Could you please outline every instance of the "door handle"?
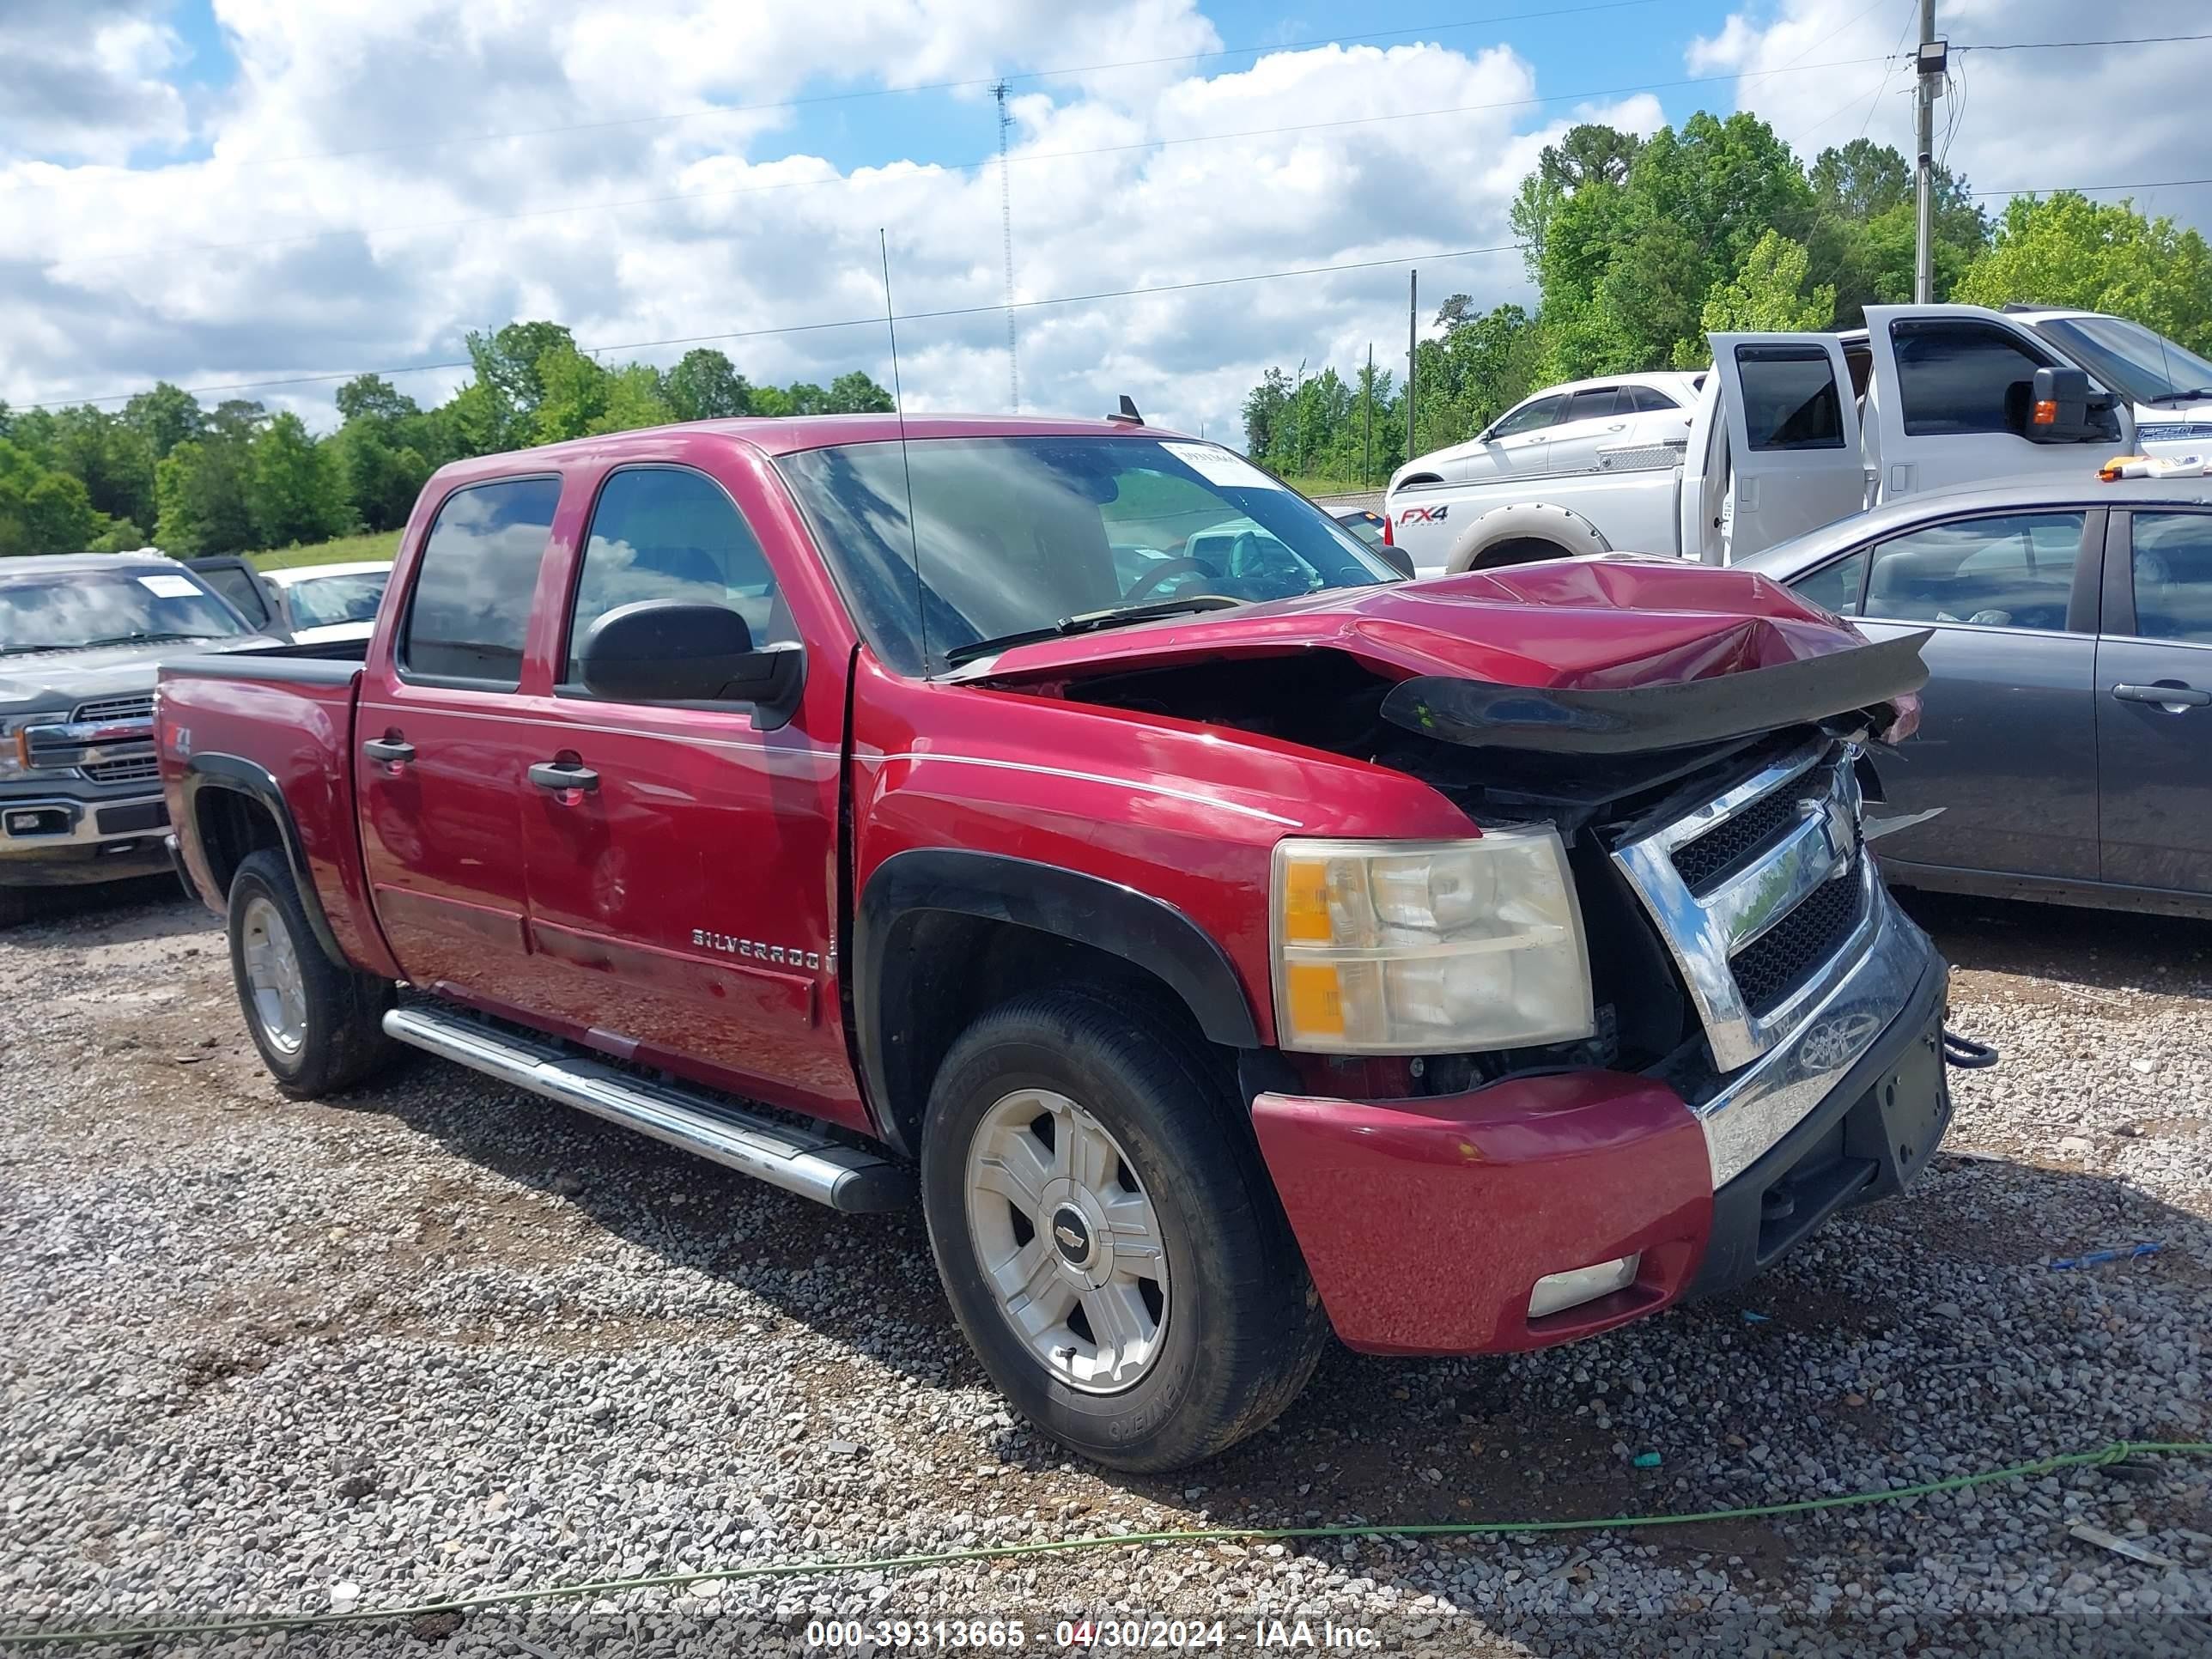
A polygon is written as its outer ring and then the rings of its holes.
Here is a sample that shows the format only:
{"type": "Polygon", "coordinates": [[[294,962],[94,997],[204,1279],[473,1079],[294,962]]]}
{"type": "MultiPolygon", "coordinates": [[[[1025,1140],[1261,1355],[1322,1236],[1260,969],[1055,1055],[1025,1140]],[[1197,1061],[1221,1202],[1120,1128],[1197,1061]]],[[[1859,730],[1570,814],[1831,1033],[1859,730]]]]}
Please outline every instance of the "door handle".
{"type": "Polygon", "coordinates": [[[367,739],[362,745],[362,751],[372,761],[396,765],[411,762],[416,757],[416,750],[413,745],[397,737],[367,739]]]}
{"type": "Polygon", "coordinates": [[[573,791],[595,792],[600,784],[598,772],[576,763],[555,762],[536,763],[529,767],[527,775],[531,782],[539,787],[556,793],[573,791]]]}
{"type": "Polygon", "coordinates": [[[2185,708],[2212,705],[2212,692],[2189,687],[2179,683],[2164,683],[2145,685],[2124,684],[2114,684],[2112,696],[2120,701],[2160,705],[2177,712],[2185,708]]]}

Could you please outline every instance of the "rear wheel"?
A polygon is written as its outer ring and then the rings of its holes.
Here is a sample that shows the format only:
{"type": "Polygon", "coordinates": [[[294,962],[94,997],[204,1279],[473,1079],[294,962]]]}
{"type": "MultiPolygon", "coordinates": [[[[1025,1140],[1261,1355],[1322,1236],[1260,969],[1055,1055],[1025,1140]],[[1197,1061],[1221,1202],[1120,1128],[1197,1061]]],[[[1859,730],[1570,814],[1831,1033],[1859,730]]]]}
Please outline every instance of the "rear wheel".
{"type": "Polygon", "coordinates": [[[318,1098],[358,1083],[388,1059],[393,1046],[382,1031],[381,1018],[394,1000],[392,983],[336,965],[314,938],[288,864],[280,854],[265,848],[244,859],[232,879],[228,904],[228,931],[234,983],[249,1033],[281,1092],[299,1098],[318,1098]]]}
{"type": "Polygon", "coordinates": [[[933,1087],[921,1155],[925,1207],[938,1266],[962,1328],[997,1384],[1022,1411],[1057,1438],[1103,1462],[1141,1472],[1174,1468],[1213,1455],[1272,1421],[1304,1384],[1325,1344],[1328,1325],[1249,1133],[1236,1124],[1206,1050],[1170,1021],[1082,990],[1022,996],[982,1018],[953,1044],[933,1087]]]}

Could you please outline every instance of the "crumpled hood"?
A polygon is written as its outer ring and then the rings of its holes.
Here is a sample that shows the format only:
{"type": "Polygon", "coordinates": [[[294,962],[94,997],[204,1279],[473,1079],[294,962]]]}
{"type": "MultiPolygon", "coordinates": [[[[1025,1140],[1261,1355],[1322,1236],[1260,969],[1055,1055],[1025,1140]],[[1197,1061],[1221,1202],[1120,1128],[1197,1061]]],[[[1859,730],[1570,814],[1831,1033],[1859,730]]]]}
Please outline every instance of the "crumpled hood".
{"type": "Polygon", "coordinates": [[[1330,592],[1013,647],[955,678],[1006,687],[1039,685],[1182,663],[1328,649],[1346,653],[1389,679],[1451,676],[1508,686],[1594,691],[1623,690],[1772,667],[1864,645],[1851,625],[1800,599],[1770,579],[1746,571],[1615,555],[1567,560],[1330,592]]]}
{"type": "Polygon", "coordinates": [[[270,635],[254,634],[202,641],[178,641],[82,650],[61,650],[0,658],[0,713],[70,707],[86,701],[153,692],[161,662],[264,646],[274,642],[270,635]]]}

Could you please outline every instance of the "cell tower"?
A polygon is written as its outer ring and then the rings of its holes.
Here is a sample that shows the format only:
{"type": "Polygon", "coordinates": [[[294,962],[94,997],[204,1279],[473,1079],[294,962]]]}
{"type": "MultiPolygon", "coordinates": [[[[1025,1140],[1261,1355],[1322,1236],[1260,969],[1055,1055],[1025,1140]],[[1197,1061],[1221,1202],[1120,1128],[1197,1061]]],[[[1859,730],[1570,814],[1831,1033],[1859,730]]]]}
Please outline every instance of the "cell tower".
{"type": "Polygon", "coordinates": [[[992,88],[997,106],[1001,199],[1006,313],[1011,412],[1019,412],[1019,383],[1014,307],[1015,295],[1008,139],[1012,121],[1007,105],[1010,86],[1003,78],[992,88]]]}

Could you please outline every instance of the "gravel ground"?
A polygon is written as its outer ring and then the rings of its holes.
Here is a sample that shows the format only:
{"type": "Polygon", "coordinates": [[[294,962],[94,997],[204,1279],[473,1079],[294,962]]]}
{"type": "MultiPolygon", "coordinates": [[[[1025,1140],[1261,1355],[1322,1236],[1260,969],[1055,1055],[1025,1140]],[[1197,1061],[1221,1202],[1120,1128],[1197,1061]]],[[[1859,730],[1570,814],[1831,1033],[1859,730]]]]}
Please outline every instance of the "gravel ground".
{"type": "MultiPolygon", "coordinates": [[[[1954,1024],[2004,1048],[1999,1070],[1962,1075],[1952,1149],[1911,1194],[1842,1219],[1745,1292],[1575,1347],[1506,1360],[1403,1363],[1335,1352],[1281,1423],[1218,1463],[1164,1480],[1115,1476],[1076,1462],[1006,1413],[962,1344],[932,1275],[919,1217],[844,1218],[424,1058],[334,1104],[282,1101],[246,1044],[211,920],[161,885],[84,899],[0,942],[0,1632],[388,1606],[566,1582],[1182,1527],[1575,1517],[1720,1510],[1925,1481],[2130,1438],[2212,1438],[2204,1389],[2212,1315],[2212,927],[1991,906],[1917,905],[1960,969],[1954,1024]],[[2145,1240],[2164,1248],[2144,1258],[2054,1273],[2048,1259],[2145,1240]]],[[[2187,1652],[2212,1649],[2212,1461],[2155,1457],[1923,1500],[1762,1521],[1462,1540],[1182,1546],[620,1592],[325,1632],[156,1644],[161,1651],[522,1654],[804,1651],[811,1620],[1024,1619],[1030,1648],[1052,1650],[1057,1620],[1143,1616],[1222,1621],[1222,1651],[1252,1651],[1264,1620],[1407,1652],[2187,1652]],[[2169,1565],[2151,1566],[2069,1535],[2078,1521],[2130,1540],[2169,1565]]]]}

